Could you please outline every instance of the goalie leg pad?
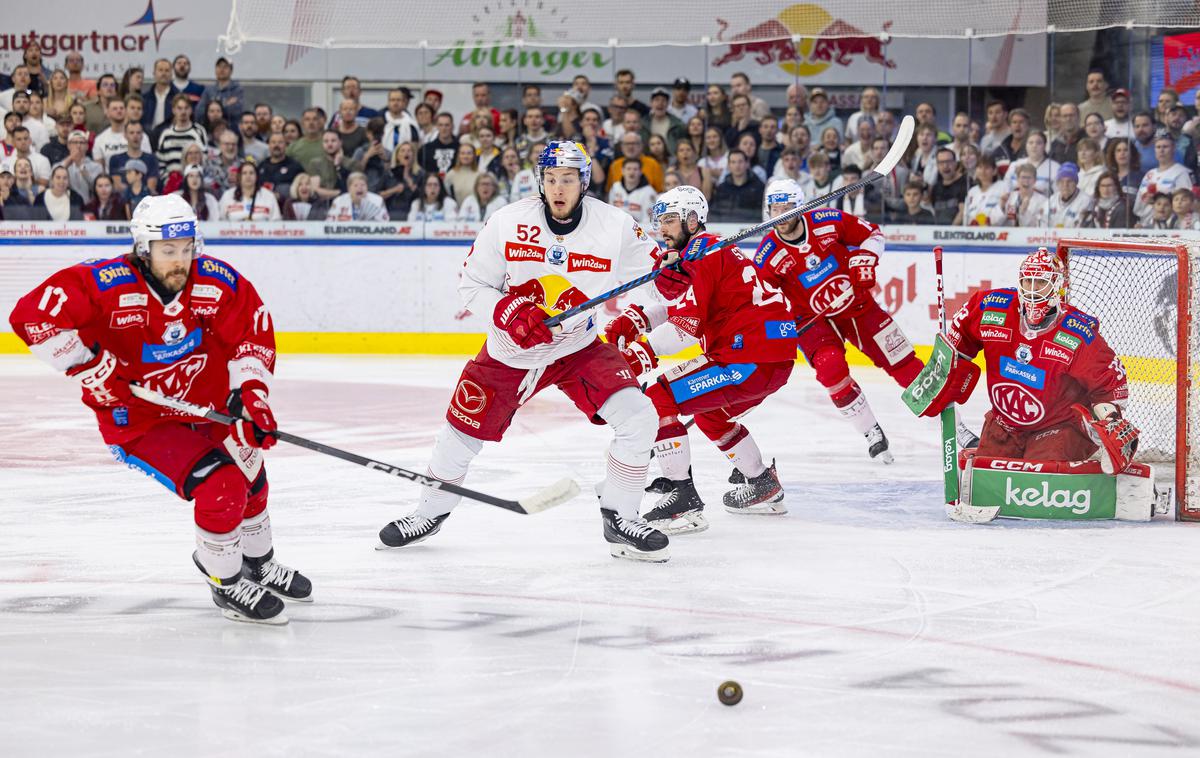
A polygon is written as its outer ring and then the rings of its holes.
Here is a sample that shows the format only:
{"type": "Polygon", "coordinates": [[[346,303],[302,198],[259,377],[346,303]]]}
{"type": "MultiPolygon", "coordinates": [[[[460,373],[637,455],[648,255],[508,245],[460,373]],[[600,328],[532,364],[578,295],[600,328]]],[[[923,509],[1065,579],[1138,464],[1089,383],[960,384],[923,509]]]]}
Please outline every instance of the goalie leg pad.
{"type": "Polygon", "coordinates": [[[1030,519],[1077,520],[1113,519],[1146,521],[1151,518],[1156,497],[1153,470],[1144,464],[1133,464],[1121,475],[1113,476],[1103,473],[1100,461],[1056,461],[975,455],[964,471],[964,498],[972,507],[997,507],[999,517],[1030,519]]]}

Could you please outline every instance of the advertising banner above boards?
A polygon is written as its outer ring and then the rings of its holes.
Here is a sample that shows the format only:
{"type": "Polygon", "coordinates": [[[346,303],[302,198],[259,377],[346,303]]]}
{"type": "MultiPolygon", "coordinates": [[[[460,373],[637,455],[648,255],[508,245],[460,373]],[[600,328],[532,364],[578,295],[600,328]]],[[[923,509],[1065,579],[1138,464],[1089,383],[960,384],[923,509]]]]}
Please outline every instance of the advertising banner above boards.
{"type": "MultiPolygon", "coordinates": [[[[570,22],[569,3],[544,0],[512,0],[498,13],[467,13],[455,23],[462,31],[444,46],[380,49],[323,49],[276,43],[246,43],[232,58],[236,80],[336,81],[349,72],[369,81],[502,82],[567,82],[580,72],[599,82],[610,82],[617,68],[630,68],[646,83],[668,83],[681,76],[696,82],[727,82],[734,72],[744,71],[758,84],[860,85],[886,83],[890,86],[1045,86],[1047,42],[1044,34],[1003,36],[971,40],[892,38],[884,31],[872,35],[867,19],[837,15],[848,11],[827,0],[815,3],[770,2],[754,5],[754,17],[694,19],[695,45],[587,47],[563,42],[559,25],[570,22]]],[[[101,4],[84,0],[57,0],[23,6],[20,21],[0,32],[0,69],[11,70],[31,36],[40,42],[47,65],[60,67],[67,51],[82,52],[88,79],[142,65],[148,72],[157,57],[190,56],[195,80],[211,81],[218,40],[226,32],[233,0],[215,0],[202,6],[183,0],[107,0],[101,4]]],[[[306,3],[296,2],[292,24],[308,24],[306,3]]],[[[1021,13],[1045,12],[1045,3],[1026,3],[1021,13]]],[[[437,24],[444,29],[444,16],[437,15],[437,24]]]]}
{"type": "MultiPolygon", "coordinates": [[[[456,290],[462,263],[476,229],[464,225],[354,224],[314,223],[201,223],[209,254],[227,261],[256,284],[274,315],[283,352],[354,352],[473,353],[479,346],[487,321],[462,309],[456,290]]],[[[932,246],[943,245],[947,308],[952,315],[976,290],[1014,286],[1017,266],[1022,257],[1038,246],[1054,246],[1059,236],[1087,237],[1089,230],[1004,229],[888,226],[888,247],[879,264],[877,298],[915,345],[930,345],[938,324],[932,246]]],[[[130,237],[124,223],[0,223],[0,312],[6,315],[20,297],[57,269],[90,258],[112,258],[127,252],[130,237]]],[[[5,322],[0,327],[0,352],[25,352],[5,322]]],[[[596,312],[602,324],[619,312],[622,304],[638,298],[636,293],[596,312]]],[[[1142,341],[1150,357],[1171,357],[1173,345],[1142,341]]],[[[1112,306],[1145,310],[1146,299],[1112,306]]],[[[728,235],[740,227],[716,224],[714,232],[728,235]]],[[[742,249],[753,250],[757,243],[749,240],[742,249]]]]}

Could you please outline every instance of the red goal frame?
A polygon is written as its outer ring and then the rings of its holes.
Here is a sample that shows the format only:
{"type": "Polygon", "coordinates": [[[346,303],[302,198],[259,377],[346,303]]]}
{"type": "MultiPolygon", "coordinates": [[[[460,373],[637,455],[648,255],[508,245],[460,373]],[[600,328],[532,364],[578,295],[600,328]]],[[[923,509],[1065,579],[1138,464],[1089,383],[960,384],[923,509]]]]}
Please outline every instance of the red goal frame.
{"type": "Polygon", "coordinates": [[[1174,477],[1175,519],[1183,521],[1200,521],[1200,503],[1191,503],[1188,498],[1187,481],[1188,447],[1188,426],[1187,401],[1190,388],[1189,365],[1189,336],[1193,314],[1190,306],[1191,276],[1188,246],[1181,241],[1161,240],[1103,240],[1079,238],[1059,239],[1056,252],[1065,269],[1065,300],[1070,302],[1070,268],[1069,253],[1072,248],[1144,253],[1175,256],[1177,269],[1177,302],[1176,383],[1175,468],[1174,477]]]}

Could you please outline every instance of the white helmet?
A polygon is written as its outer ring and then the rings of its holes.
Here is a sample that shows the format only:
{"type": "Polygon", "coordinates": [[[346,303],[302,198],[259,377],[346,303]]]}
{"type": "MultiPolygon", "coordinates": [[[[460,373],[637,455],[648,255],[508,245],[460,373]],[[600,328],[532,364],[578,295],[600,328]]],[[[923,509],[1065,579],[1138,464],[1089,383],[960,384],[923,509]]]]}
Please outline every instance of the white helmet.
{"type": "Polygon", "coordinates": [[[196,238],[196,248],[195,255],[200,255],[202,243],[197,227],[197,218],[193,209],[182,196],[175,194],[157,196],[148,196],[141,200],[133,212],[130,226],[134,242],[134,253],[144,257],[149,255],[149,243],[153,240],[196,238]]]}
{"type": "Polygon", "coordinates": [[[691,185],[680,185],[659,195],[657,201],[651,209],[651,219],[656,229],[659,225],[662,217],[669,214],[678,213],[681,219],[685,220],[694,215],[699,225],[705,225],[709,208],[706,198],[701,190],[691,185]]]}
{"type": "Polygon", "coordinates": [[[790,178],[779,178],[771,180],[764,193],[763,206],[763,221],[768,221],[772,218],[770,207],[777,204],[787,204],[794,208],[803,205],[805,201],[803,189],[799,183],[790,178]]]}
{"type": "Polygon", "coordinates": [[[569,140],[557,140],[549,143],[537,158],[534,170],[539,189],[543,191],[544,175],[546,169],[558,167],[574,168],[579,171],[582,189],[585,193],[590,183],[592,164],[591,158],[582,144],[569,140]]]}

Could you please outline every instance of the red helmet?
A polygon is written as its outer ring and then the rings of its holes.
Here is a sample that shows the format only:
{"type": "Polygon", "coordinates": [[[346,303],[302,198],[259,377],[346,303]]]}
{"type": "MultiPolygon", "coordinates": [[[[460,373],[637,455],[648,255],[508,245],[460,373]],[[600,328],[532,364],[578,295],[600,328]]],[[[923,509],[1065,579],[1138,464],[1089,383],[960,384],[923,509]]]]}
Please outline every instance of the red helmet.
{"type": "Polygon", "coordinates": [[[1058,307],[1063,293],[1065,278],[1061,260],[1043,247],[1027,256],[1020,264],[1017,289],[1021,309],[1027,323],[1034,325],[1040,324],[1046,317],[1049,311],[1058,307]]]}

